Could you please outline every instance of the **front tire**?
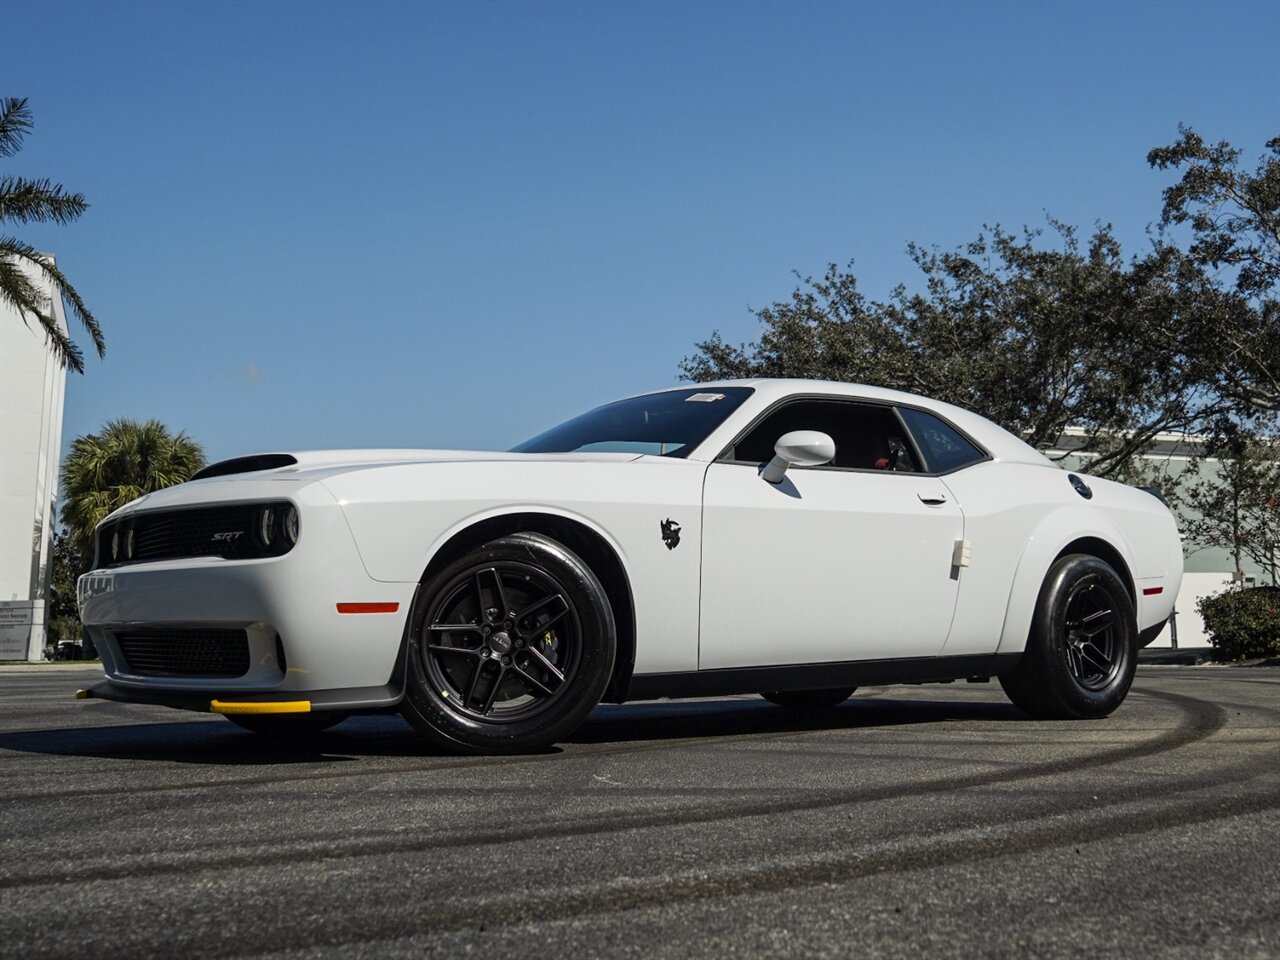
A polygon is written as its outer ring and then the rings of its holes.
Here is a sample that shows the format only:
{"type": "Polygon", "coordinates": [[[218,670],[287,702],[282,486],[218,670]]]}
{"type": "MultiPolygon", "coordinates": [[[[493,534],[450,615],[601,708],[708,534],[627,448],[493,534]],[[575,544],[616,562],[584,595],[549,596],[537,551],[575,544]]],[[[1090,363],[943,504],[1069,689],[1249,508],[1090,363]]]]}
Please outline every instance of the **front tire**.
{"type": "Polygon", "coordinates": [[[1094,556],[1075,554],[1060,558],[1049,571],[1039,596],[1025,653],[1014,670],[999,677],[1002,686],[1012,702],[1026,712],[1040,719],[1097,719],[1111,714],[1123,701],[1132,683],[1137,661],[1137,629],[1133,603],[1123,583],[1112,567],[1094,556]]]}
{"type": "Polygon", "coordinates": [[[572,733],[598,703],[612,674],[616,644],[615,623],[606,593],[590,568],[567,547],[540,534],[518,533],[487,543],[453,562],[420,587],[410,622],[403,715],[422,735],[455,752],[483,754],[520,753],[544,748],[572,733]]]}

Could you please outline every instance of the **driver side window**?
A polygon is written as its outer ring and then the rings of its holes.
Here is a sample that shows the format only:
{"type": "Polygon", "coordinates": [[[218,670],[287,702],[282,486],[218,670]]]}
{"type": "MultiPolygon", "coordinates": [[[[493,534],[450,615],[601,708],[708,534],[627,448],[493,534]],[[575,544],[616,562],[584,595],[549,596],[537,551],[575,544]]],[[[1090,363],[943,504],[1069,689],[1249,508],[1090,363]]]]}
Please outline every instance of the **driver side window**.
{"type": "Polygon", "coordinates": [[[763,463],[773,458],[776,441],[785,434],[797,430],[816,430],[827,434],[835,441],[836,455],[827,468],[919,472],[920,467],[898,418],[890,407],[835,400],[812,399],[791,402],[773,411],[736,443],[727,458],[738,462],[763,463]]]}

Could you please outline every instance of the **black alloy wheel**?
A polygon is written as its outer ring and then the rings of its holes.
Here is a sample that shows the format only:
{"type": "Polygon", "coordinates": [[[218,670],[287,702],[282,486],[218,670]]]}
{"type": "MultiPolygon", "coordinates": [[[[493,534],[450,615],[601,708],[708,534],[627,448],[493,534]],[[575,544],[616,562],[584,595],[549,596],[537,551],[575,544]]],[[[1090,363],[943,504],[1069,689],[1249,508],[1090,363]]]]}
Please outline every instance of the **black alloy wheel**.
{"type": "Polygon", "coordinates": [[[481,753],[520,752],[543,747],[572,731],[598,702],[612,671],[615,642],[612,612],[603,589],[586,565],[564,546],[540,535],[526,533],[495,540],[455,561],[420,588],[410,626],[405,715],[422,733],[453,750],[481,753]]]}
{"type": "Polygon", "coordinates": [[[1074,582],[1067,598],[1064,617],[1065,649],[1071,674],[1079,686],[1090,691],[1104,690],[1115,678],[1122,662],[1122,646],[1116,605],[1096,574],[1091,574],[1074,582]]]}
{"type": "Polygon", "coordinates": [[[428,612],[422,638],[423,660],[428,676],[464,716],[493,723],[519,722],[548,708],[571,687],[582,649],[582,626],[564,587],[539,568],[523,562],[495,561],[462,572],[446,586],[428,612]]]}
{"type": "Polygon", "coordinates": [[[1097,719],[1111,714],[1123,701],[1132,683],[1137,661],[1138,635],[1133,601],[1116,571],[1101,559],[1087,555],[1075,554],[1061,557],[1048,572],[1039,596],[1026,649],[1016,668],[1000,676],[1001,685],[1014,704],[1035,717],[1047,719],[1097,719]]]}

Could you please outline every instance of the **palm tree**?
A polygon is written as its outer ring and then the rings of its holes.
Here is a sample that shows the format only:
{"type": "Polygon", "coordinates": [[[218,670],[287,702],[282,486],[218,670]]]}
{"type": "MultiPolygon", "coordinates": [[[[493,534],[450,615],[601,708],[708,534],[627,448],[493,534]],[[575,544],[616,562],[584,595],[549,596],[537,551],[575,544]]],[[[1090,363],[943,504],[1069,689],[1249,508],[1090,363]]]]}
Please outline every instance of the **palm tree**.
{"type": "MultiPolygon", "coordinates": [[[[77,345],[60,329],[48,299],[37,280],[43,280],[53,288],[88,332],[100,357],[104,354],[105,344],[99,326],[75,289],[48,256],[39,254],[31,245],[0,231],[0,299],[12,305],[26,323],[32,317],[39,323],[60,362],[78,372],[83,372],[83,354],[77,345]]],[[[78,219],[89,206],[82,195],[67,193],[61,184],[0,174],[0,224],[41,222],[68,223],[78,219]]],[[[33,122],[26,98],[4,98],[0,103],[0,158],[17,154],[33,122]]]]}
{"type": "Polygon", "coordinates": [[[144,494],[183,482],[204,466],[206,461],[201,446],[183,433],[171,434],[162,423],[152,420],[142,423],[125,418],[108,422],[101,432],[75,438],[61,471],[64,501],[61,517],[75,545],[87,563],[91,558],[93,529],[107,514],[144,494]]]}

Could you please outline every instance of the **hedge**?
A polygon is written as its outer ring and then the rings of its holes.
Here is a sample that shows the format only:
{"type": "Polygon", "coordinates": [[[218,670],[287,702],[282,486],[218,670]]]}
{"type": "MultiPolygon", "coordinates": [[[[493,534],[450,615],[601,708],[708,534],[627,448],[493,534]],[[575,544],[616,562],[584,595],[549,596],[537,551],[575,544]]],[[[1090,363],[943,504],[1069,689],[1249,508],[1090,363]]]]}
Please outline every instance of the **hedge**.
{"type": "Polygon", "coordinates": [[[1203,618],[1212,645],[1226,659],[1236,659],[1280,656],[1280,588],[1267,586],[1230,592],[1201,599],[1196,608],[1203,618]]]}

